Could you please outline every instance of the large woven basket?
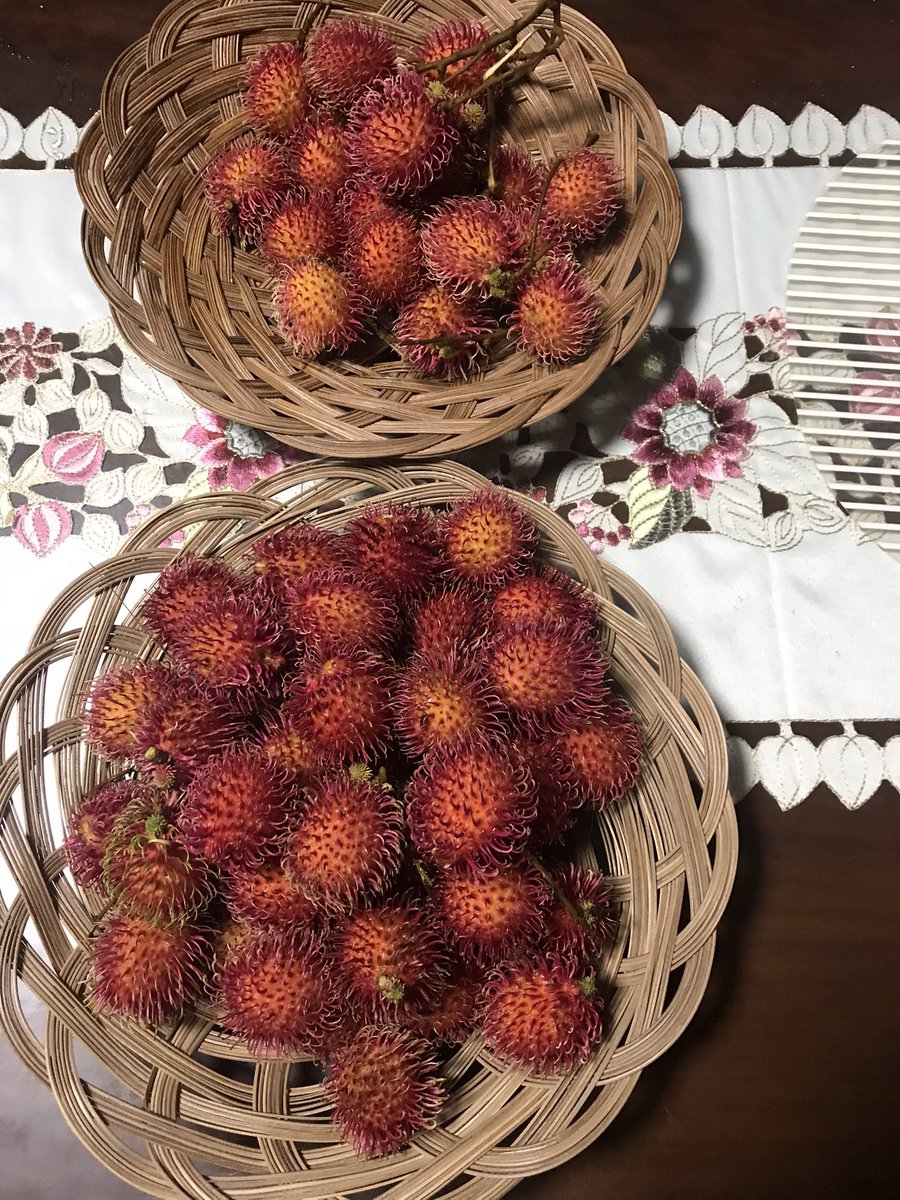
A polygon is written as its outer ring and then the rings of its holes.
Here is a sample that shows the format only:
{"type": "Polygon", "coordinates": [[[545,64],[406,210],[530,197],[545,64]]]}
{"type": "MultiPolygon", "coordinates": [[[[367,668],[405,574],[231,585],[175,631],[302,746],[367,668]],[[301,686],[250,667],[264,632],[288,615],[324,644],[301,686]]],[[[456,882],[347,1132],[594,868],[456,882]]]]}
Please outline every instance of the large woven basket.
{"type": "Polygon", "coordinates": [[[128,614],[135,601],[174,555],[160,544],[176,530],[188,529],[192,550],[234,560],[260,532],[303,517],[332,528],[341,526],[367,495],[437,506],[485,482],[468,469],[443,463],[429,468],[302,467],[261,483],[248,493],[200,498],[165,510],[131,536],[116,556],[70,584],[41,621],[25,657],[0,688],[0,725],[7,745],[0,773],[0,846],[16,896],[0,909],[0,1021],[30,1070],[52,1087],[66,1120],[88,1148],[123,1179],[155,1196],[218,1200],[314,1200],[367,1193],[391,1200],[425,1200],[438,1194],[464,1200],[503,1196],[520,1178],[563,1163],[597,1137],[617,1115],[640,1075],[684,1031],[703,995],[713,960],[716,927],[729,895],[737,854],[736,822],[727,789],[723,732],[709,698],[678,655],[669,627],[651,599],[618,569],[601,566],[571,528],[545,507],[523,499],[539,528],[545,558],[576,573],[595,592],[613,671],[647,732],[648,758],[637,786],[608,811],[579,849],[580,864],[607,872],[622,910],[619,936],[605,963],[605,1040],[585,1066],[561,1078],[539,1078],[500,1065],[473,1036],[443,1069],[451,1093],[438,1125],[396,1156],[364,1163],[339,1141],[319,1086],[297,1076],[297,1067],[274,1061],[256,1064],[202,1012],[187,1014],[170,1036],[95,1013],[86,1000],[87,948],[100,913],[98,898],[75,889],[63,869],[60,816],[109,771],[80,740],[79,699],[97,674],[147,653],[148,641],[128,614]],[[22,981],[48,1009],[44,1044],[24,1021],[17,982],[22,981]],[[118,1081],[114,1086],[81,1079],[82,1046],[118,1081]],[[49,711],[48,689],[61,695],[57,711],[49,711]]]}
{"type": "Polygon", "coordinates": [[[83,244],[87,263],[124,336],[139,355],[176,380],[199,403],[225,417],[263,429],[294,447],[319,455],[366,459],[452,455],[557,412],[575,399],[639,338],[657,305],[681,228],[681,209],[658,112],[603,33],[574,9],[562,10],[566,37],[558,53],[539,64],[534,78],[512,89],[504,135],[549,163],[562,151],[581,144],[589,130],[600,131],[599,149],[613,155],[624,180],[624,210],[613,235],[587,252],[586,266],[600,293],[603,315],[599,339],[589,358],[562,368],[545,367],[509,346],[484,372],[463,383],[429,382],[396,361],[366,363],[340,357],[306,364],[294,356],[271,321],[271,282],[260,256],[235,249],[212,229],[201,178],[203,166],[246,127],[240,97],[246,62],[263,44],[297,37],[298,27],[331,14],[377,17],[402,48],[411,49],[427,29],[448,18],[477,18],[499,31],[533,8],[532,0],[356,0],[343,5],[314,0],[302,4],[252,0],[178,0],[161,14],[148,34],[123,54],[106,80],[99,113],[83,135],[75,173],[85,205],[83,244]]]}

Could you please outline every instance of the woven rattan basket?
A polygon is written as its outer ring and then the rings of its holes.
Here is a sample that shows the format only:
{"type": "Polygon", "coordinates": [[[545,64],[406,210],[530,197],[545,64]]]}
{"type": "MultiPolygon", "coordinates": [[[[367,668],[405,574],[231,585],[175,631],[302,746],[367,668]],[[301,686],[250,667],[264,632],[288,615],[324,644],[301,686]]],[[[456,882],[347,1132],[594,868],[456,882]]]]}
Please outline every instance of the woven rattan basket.
{"type": "Polygon", "coordinates": [[[0,689],[0,722],[6,745],[0,775],[0,851],[11,876],[14,898],[0,907],[0,1021],[17,1051],[34,1073],[52,1087],[65,1118],[87,1147],[124,1180],[156,1196],[219,1200],[314,1200],[367,1193],[394,1200],[423,1200],[439,1194],[463,1200],[501,1196],[521,1178],[565,1162],[597,1137],[615,1118],[641,1074],[684,1031],[703,995],[712,964],[716,927],[728,898],[736,862],[736,823],[727,789],[723,732],[708,696],[679,657],[669,627],[650,598],[618,569],[601,566],[574,531],[544,506],[523,499],[538,525],[545,559],[572,570],[595,592],[614,673],[647,732],[648,758],[638,786],[607,811],[579,852],[581,865],[606,870],[622,908],[619,936],[606,961],[605,1041],[587,1064],[565,1077],[540,1079],[500,1065],[473,1036],[444,1068],[450,1095],[437,1127],[392,1158],[363,1162],[339,1141],[318,1085],[298,1082],[290,1064],[271,1061],[255,1065],[204,1013],[189,1013],[169,1035],[99,1016],[85,1000],[88,944],[100,912],[97,897],[76,890],[63,870],[59,808],[66,812],[109,769],[87,751],[80,737],[79,698],[96,674],[146,653],[150,647],[128,610],[175,553],[159,547],[174,531],[185,528],[194,551],[235,559],[259,533],[302,517],[339,528],[367,495],[438,506],[485,481],[464,467],[442,464],[425,468],[302,467],[265,481],[247,493],[199,498],[164,511],[127,539],[118,555],[72,582],[40,622],[28,652],[0,689]],[[39,1041],[21,1012],[20,980],[47,1008],[45,1042],[39,1041]],[[79,1077],[85,1047],[116,1081],[99,1084],[79,1077]],[[58,711],[49,711],[48,691],[59,693],[58,711]]]}
{"type": "Polygon", "coordinates": [[[245,0],[180,0],[163,11],[148,35],[122,55],[105,83],[99,114],[84,132],[75,172],[86,209],[82,239],[87,263],[128,343],[150,364],[175,379],[197,402],[222,416],[265,430],[294,447],[320,455],[365,459],[451,455],[550,415],[572,402],[612,363],[633,347],[657,305],[681,228],[681,209],[658,112],[605,35],[581,14],[564,8],[565,39],[559,52],[538,65],[534,78],[511,90],[504,136],[527,148],[546,163],[599,130],[597,148],[613,155],[624,179],[624,209],[612,235],[588,251],[586,264],[599,292],[603,313],[600,335],[590,357],[565,367],[547,368],[508,346],[482,374],[460,383],[428,382],[397,361],[368,363],[345,358],[305,363],[294,356],[271,321],[271,281],[260,256],[238,250],[212,230],[200,172],[212,157],[246,128],[240,96],[247,59],[263,44],[293,38],[311,18],[350,14],[375,16],[407,51],[427,29],[448,18],[480,19],[493,29],[503,29],[534,6],[530,0],[354,0],[346,5],[245,0]]]}

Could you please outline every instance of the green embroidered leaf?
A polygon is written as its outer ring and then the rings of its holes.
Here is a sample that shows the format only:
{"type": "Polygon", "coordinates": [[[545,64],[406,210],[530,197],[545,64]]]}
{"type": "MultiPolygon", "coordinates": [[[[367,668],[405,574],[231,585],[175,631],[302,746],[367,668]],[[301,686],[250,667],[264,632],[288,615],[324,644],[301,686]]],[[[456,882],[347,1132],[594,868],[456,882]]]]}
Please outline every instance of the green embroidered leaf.
{"type": "Polygon", "coordinates": [[[630,477],[626,499],[629,509],[629,525],[631,529],[631,548],[638,549],[655,544],[680,530],[693,513],[693,505],[690,491],[679,491],[670,484],[663,487],[656,487],[650,482],[648,467],[643,467],[630,477]]]}

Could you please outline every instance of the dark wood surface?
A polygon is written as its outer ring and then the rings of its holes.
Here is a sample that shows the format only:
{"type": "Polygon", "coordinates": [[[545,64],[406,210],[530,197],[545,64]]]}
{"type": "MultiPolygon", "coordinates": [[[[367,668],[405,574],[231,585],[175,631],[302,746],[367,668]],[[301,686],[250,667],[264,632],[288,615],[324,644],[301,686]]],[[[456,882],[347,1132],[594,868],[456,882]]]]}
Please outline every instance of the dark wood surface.
{"type": "MultiPolygon", "coordinates": [[[[900,1170],[900,962],[897,927],[900,910],[900,817],[895,794],[880,795],[853,814],[828,797],[813,798],[786,815],[758,791],[740,804],[741,862],[733,900],[721,930],[711,987],[690,1030],[665,1058],[645,1072],[624,1112],[599,1142],[564,1168],[521,1184],[514,1194],[528,1200],[615,1198],[619,1200],[878,1200],[898,1195],[900,1170]]],[[[632,72],[675,119],[683,122],[698,103],[708,103],[734,121],[754,101],[790,119],[811,99],[846,120],[865,102],[900,115],[900,0],[791,0],[678,0],[579,0],[616,41],[632,72]]],[[[160,6],[158,0],[5,0],[0,15],[0,104],[25,122],[53,103],[81,123],[95,110],[102,78],[118,53],[145,29],[160,6]]]]}

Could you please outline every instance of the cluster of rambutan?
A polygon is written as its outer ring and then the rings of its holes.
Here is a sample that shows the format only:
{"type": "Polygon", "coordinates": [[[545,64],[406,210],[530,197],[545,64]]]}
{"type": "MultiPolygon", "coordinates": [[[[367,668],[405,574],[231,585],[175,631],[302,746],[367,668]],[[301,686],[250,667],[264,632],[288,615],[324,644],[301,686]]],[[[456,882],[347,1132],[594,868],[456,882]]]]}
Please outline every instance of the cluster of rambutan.
{"type": "Polygon", "coordinates": [[[600,314],[596,292],[575,257],[576,246],[606,233],[620,204],[620,180],[610,158],[589,148],[576,149],[548,169],[539,167],[525,151],[502,145],[488,127],[502,98],[490,77],[499,60],[486,28],[477,22],[451,21],[432,30],[406,62],[382,29],[373,22],[335,19],[313,29],[303,44],[277,43],[264,48],[249,64],[244,104],[251,131],[227,147],[205,171],[207,198],[221,231],[260,251],[274,276],[274,313],[283,336],[302,358],[346,350],[355,343],[379,338],[424,375],[458,378],[487,360],[489,350],[509,340],[547,362],[566,362],[587,353],[596,335],[600,314]],[[444,61],[469,48],[475,52],[452,64],[444,61]]]}
{"type": "Polygon", "coordinates": [[[118,774],[86,797],[70,818],[66,855],[76,881],[109,899],[109,914],[93,944],[93,1001],[106,1012],[163,1024],[195,999],[212,1005],[222,1027],[254,1052],[323,1060],[336,1124],[361,1155],[391,1154],[437,1117],[441,1102],[437,1053],[477,1031],[497,1058],[543,1072],[565,1071],[587,1058],[602,1032],[596,965],[617,927],[611,895],[601,875],[572,864],[570,835],[583,810],[600,809],[634,783],[642,755],[636,720],[609,681],[592,595],[564,573],[539,563],[533,520],[507,492],[492,488],[467,495],[442,513],[409,505],[365,508],[340,533],[301,523],[267,533],[235,564],[182,555],[164,571],[139,610],[160,658],[101,676],[84,702],[85,738],[118,774]]]}

